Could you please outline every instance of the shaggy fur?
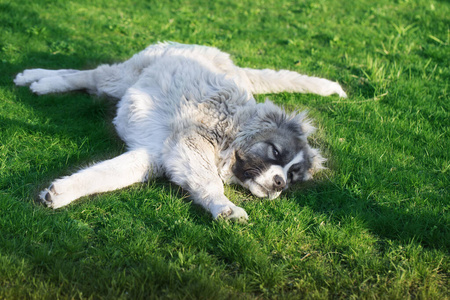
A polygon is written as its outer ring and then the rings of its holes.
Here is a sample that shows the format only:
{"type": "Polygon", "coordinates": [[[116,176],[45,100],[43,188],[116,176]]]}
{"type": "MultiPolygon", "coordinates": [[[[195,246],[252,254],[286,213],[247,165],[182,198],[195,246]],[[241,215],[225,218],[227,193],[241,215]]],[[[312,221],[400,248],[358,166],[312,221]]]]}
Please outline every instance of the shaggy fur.
{"type": "Polygon", "coordinates": [[[119,189],[154,177],[165,176],[189,192],[193,200],[211,213],[214,218],[222,217],[227,219],[246,220],[248,216],[245,210],[233,204],[224,194],[223,183],[237,183],[248,189],[256,196],[274,199],[292,183],[309,179],[314,171],[321,169],[323,160],[318,151],[308,145],[307,136],[314,130],[303,114],[289,114],[269,101],[257,104],[252,94],[264,93],[287,92],[314,93],[325,96],[335,93],[342,97],[347,97],[339,84],[325,79],[307,76],[285,70],[277,71],[242,68],[235,66],[227,54],[210,47],[172,43],[160,43],[148,47],[125,62],[113,65],[103,65],[89,71],[30,69],[16,76],[15,85],[29,85],[33,93],[43,94],[84,89],[88,92],[119,99],[116,117],[113,121],[118,133],[128,147],[128,151],[117,157],[95,164],[72,175],[55,180],[48,189],[41,192],[40,199],[48,206],[54,208],[62,207],[83,196],[119,189]]]}

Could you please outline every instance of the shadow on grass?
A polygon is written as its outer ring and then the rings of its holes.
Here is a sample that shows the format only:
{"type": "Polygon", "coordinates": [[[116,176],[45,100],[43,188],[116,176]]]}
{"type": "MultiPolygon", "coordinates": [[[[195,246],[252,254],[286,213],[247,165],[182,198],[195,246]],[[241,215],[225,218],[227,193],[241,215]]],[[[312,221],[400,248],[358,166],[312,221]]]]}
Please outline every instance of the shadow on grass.
{"type": "Polygon", "coordinates": [[[444,213],[438,213],[425,209],[416,209],[412,210],[402,206],[397,203],[380,203],[376,201],[370,196],[365,196],[357,195],[344,187],[338,186],[329,182],[316,183],[302,191],[309,196],[297,198],[298,205],[310,207],[314,212],[327,215],[332,222],[336,224],[349,217],[354,217],[362,220],[369,231],[376,236],[382,239],[397,240],[403,243],[407,243],[414,241],[425,247],[436,249],[450,249],[450,228],[445,218],[444,213]]]}

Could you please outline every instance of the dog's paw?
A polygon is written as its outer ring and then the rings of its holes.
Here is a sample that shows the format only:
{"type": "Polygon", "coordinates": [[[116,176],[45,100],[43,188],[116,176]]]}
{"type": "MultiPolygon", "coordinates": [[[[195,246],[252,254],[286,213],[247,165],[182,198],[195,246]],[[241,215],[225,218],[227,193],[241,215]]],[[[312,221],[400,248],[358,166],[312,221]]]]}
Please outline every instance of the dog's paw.
{"type": "Polygon", "coordinates": [[[32,83],[35,80],[30,80],[30,77],[26,75],[27,71],[29,71],[30,70],[26,70],[22,73],[20,73],[15,77],[14,82],[17,86],[26,86],[32,83]]]}
{"type": "Polygon", "coordinates": [[[63,92],[67,90],[67,84],[62,77],[58,76],[53,76],[55,77],[46,77],[34,82],[30,85],[30,90],[34,93],[40,95],[52,93],[63,92]]]}
{"type": "Polygon", "coordinates": [[[324,85],[323,88],[322,95],[324,96],[328,96],[333,94],[337,94],[342,98],[347,98],[347,95],[341,86],[336,82],[329,82],[329,84],[328,85],[324,85]]]}
{"type": "Polygon", "coordinates": [[[54,185],[52,184],[50,187],[40,192],[39,197],[40,201],[44,203],[47,206],[51,208],[56,209],[64,206],[68,204],[73,201],[66,195],[62,194],[59,194],[56,190],[54,185]]]}
{"type": "Polygon", "coordinates": [[[217,220],[222,219],[235,221],[241,223],[246,223],[248,219],[248,215],[244,209],[238,206],[222,205],[222,206],[215,207],[217,208],[212,212],[215,220],[217,220]]]}
{"type": "Polygon", "coordinates": [[[56,191],[52,183],[49,188],[42,190],[39,195],[39,200],[49,207],[53,208],[53,197],[54,199],[57,195],[56,191]]]}
{"type": "Polygon", "coordinates": [[[47,76],[46,70],[40,69],[28,69],[23,71],[23,72],[18,74],[14,80],[14,83],[18,86],[27,86],[40,79],[47,76]]]}
{"type": "Polygon", "coordinates": [[[343,98],[347,98],[347,95],[340,85],[336,83],[337,87],[335,89],[335,93],[339,95],[339,97],[343,98]]]}
{"type": "Polygon", "coordinates": [[[308,92],[317,94],[323,96],[329,96],[334,94],[338,94],[339,96],[343,98],[347,98],[347,95],[339,83],[331,81],[327,79],[314,77],[310,77],[305,80],[306,87],[307,85],[307,90],[308,92]]]}

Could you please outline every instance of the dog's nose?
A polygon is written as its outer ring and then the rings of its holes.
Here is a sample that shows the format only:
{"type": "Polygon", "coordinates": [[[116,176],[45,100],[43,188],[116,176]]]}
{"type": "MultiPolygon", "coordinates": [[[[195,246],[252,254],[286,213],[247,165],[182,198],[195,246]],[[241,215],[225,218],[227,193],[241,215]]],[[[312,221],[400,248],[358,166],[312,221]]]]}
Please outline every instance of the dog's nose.
{"type": "Polygon", "coordinates": [[[279,190],[283,189],[286,185],[286,183],[284,179],[280,176],[279,175],[275,175],[273,178],[274,186],[274,188],[279,190]]]}

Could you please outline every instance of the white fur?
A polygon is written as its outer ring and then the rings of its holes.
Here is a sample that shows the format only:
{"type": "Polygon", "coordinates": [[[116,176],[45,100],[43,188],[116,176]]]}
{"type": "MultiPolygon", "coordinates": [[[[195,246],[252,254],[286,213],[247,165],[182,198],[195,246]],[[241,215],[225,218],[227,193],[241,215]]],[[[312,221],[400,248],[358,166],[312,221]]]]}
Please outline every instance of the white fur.
{"type": "MultiPolygon", "coordinates": [[[[254,116],[254,111],[274,110],[272,103],[256,104],[252,94],[287,91],[291,92],[314,93],[325,96],[335,93],[342,97],[347,97],[339,84],[325,79],[308,76],[285,70],[278,71],[241,68],[234,65],[228,55],[214,48],[170,43],[160,43],[149,47],[123,63],[100,66],[96,69],[87,71],[34,69],[18,74],[14,82],[18,85],[29,85],[34,93],[43,94],[84,89],[94,93],[120,99],[114,123],[118,133],[128,146],[129,151],[117,157],[86,168],[70,176],[55,180],[49,188],[41,192],[40,197],[49,207],[59,208],[83,196],[119,189],[152,177],[166,175],[174,182],[189,191],[194,201],[212,213],[214,218],[222,217],[227,219],[246,220],[248,216],[245,210],[235,205],[224,195],[223,182],[236,182],[231,170],[235,146],[247,141],[248,135],[237,136],[240,126],[254,116]],[[211,141],[210,137],[217,132],[237,140],[230,145],[226,138],[211,141]],[[212,102],[208,99],[217,99],[212,102]]],[[[264,190],[264,181],[271,180],[274,174],[281,174],[286,181],[287,169],[278,167],[273,169],[254,186],[248,187],[255,196],[276,198],[280,192],[270,194],[264,190]]],[[[306,135],[313,128],[305,121],[306,135]]],[[[304,116],[292,116],[303,123],[304,116]]],[[[255,132],[261,129],[255,126],[255,132]]]]}

